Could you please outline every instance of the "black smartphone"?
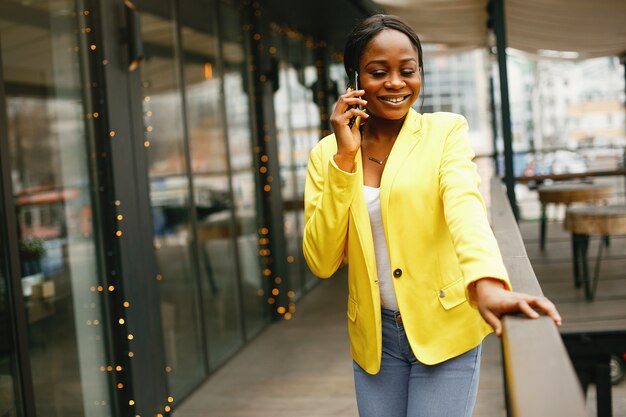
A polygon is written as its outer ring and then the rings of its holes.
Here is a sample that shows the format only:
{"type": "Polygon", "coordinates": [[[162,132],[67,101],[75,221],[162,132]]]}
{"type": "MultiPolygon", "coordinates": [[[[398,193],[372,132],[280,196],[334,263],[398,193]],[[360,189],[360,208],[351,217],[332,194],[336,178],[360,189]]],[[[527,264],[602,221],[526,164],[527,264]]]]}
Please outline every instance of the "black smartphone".
{"type": "MultiPolygon", "coordinates": [[[[351,81],[350,85],[353,90],[358,90],[360,89],[359,84],[359,75],[357,71],[353,71],[353,78],[351,81]]],[[[351,129],[354,124],[356,120],[356,117],[352,117],[348,125],[351,129]]],[[[354,105],[356,106],[352,106],[349,108],[354,108],[361,109],[361,105],[354,105]]]]}

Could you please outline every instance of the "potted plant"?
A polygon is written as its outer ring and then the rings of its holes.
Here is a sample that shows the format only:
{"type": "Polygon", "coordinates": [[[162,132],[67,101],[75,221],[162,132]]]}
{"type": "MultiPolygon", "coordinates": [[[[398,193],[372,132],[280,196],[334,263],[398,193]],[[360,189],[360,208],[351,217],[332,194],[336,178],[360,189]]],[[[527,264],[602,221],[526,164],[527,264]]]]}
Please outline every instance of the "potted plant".
{"type": "Polygon", "coordinates": [[[24,276],[33,275],[41,272],[41,260],[46,252],[43,244],[44,242],[42,238],[30,237],[20,241],[19,248],[22,267],[22,273],[24,276]]]}
{"type": "Polygon", "coordinates": [[[49,298],[55,295],[54,282],[45,280],[42,271],[41,259],[45,256],[46,252],[43,239],[34,237],[29,237],[20,241],[19,247],[22,270],[22,283],[24,295],[31,296],[35,298],[49,298]]]}

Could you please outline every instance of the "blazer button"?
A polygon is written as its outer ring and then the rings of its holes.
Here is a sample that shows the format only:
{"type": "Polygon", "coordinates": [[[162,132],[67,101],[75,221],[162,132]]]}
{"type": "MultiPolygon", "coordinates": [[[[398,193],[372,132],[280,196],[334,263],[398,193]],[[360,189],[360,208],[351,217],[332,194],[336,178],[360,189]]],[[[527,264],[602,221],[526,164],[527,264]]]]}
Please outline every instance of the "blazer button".
{"type": "Polygon", "coordinates": [[[402,270],[398,268],[393,271],[393,276],[396,278],[400,278],[402,275],[402,270]]]}
{"type": "Polygon", "coordinates": [[[439,291],[439,296],[440,298],[444,298],[446,295],[446,293],[442,290],[439,291]]]}

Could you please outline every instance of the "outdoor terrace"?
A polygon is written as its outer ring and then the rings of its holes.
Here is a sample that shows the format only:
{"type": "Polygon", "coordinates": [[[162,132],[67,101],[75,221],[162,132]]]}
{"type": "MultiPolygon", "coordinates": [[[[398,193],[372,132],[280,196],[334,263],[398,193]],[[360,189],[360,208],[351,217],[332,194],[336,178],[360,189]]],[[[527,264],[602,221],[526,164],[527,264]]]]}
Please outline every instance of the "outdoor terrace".
{"type": "MultiPolygon", "coordinates": [[[[347,295],[345,270],[332,279],[323,281],[300,302],[293,320],[273,325],[249,344],[176,409],[175,417],[219,416],[224,417],[292,417],[357,416],[345,316],[345,304],[347,295]]],[[[574,288],[570,235],[562,228],[562,209],[556,208],[549,213],[547,248],[542,252],[539,247],[539,219],[520,221],[519,227],[527,254],[544,294],[555,302],[563,317],[563,324],[559,330],[563,334],[626,329],[626,236],[613,237],[603,259],[600,278],[594,300],[586,301],[583,290],[574,288]]],[[[485,340],[478,400],[474,417],[502,417],[507,415],[504,391],[502,350],[500,340],[492,335],[485,340]]],[[[613,416],[626,416],[626,380],[612,387],[613,416]]],[[[581,415],[597,416],[595,387],[591,385],[586,395],[586,409],[581,415]]],[[[536,197],[531,190],[521,203],[526,205],[526,213],[532,212],[536,197]]],[[[557,408],[573,399],[556,397],[551,399],[557,408]]],[[[593,259],[600,239],[592,239],[589,252],[593,259]]],[[[539,374],[532,383],[541,389],[547,382],[539,374]]],[[[623,186],[623,178],[613,178],[617,185],[623,186]]],[[[622,194],[615,197],[616,202],[623,198],[622,194]]],[[[591,269],[595,264],[590,260],[591,269]]]]}

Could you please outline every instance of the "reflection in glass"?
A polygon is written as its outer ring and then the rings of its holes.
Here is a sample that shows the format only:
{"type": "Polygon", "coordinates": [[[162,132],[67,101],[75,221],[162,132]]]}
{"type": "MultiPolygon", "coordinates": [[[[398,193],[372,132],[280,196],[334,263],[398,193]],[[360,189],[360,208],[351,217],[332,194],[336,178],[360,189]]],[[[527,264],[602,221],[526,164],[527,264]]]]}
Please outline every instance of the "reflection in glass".
{"type": "Polygon", "coordinates": [[[241,273],[243,311],[245,323],[246,338],[250,338],[259,332],[269,320],[269,311],[263,291],[263,286],[257,234],[257,220],[260,216],[258,188],[256,188],[253,158],[250,99],[246,85],[247,79],[246,52],[239,10],[229,5],[221,5],[222,36],[224,67],[223,81],[224,81],[226,115],[233,191],[233,203],[235,210],[237,240],[241,273]]]}
{"type": "MultiPolygon", "coordinates": [[[[214,9],[204,0],[190,0],[181,4],[181,39],[183,47],[183,58],[188,129],[194,192],[196,196],[197,238],[200,261],[210,368],[214,369],[239,348],[243,342],[243,336],[238,283],[237,261],[232,218],[233,205],[228,174],[229,160],[223,119],[221,86],[222,76],[218,62],[219,45],[216,28],[208,17],[214,9]]],[[[237,91],[229,91],[228,98],[236,100],[237,91]]],[[[235,150],[236,145],[231,143],[231,149],[235,150]]],[[[242,143],[233,138],[238,145],[242,143]]]]}
{"type": "Polygon", "coordinates": [[[305,287],[310,287],[316,280],[305,266],[301,247],[303,223],[304,219],[302,205],[304,194],[304,182],[309,152],[320,138],[320,124],[319,109],[314,102],[313,93],[317,79],[317,71],[314,65],[311,48],[302,41],[283,38],[277,33],[273,33],[272,41],[278,48],[276,56],[279,61],[279,87],[274,96],[281,182],[283,199],[287,208],[284,213],[284,224],[289,275],[288,280],[289,289],[294,291],[297,298],[305,287]]]}
{"type": "Polygon", "coordinates": [[[148,153],[150,192],[154,226],[154,242],[159,270],[162,321],[167,365],[173,370],[168,374],[171,393],[176,398],[189,393],[206,375],[203,358],[197,279],[194,269],[195,257],[192,242],[188,173],[185,146],[181,88],[177,71],[176,28],[170,16],[147,13],[150,5],[146,3],[141,15],[141,24],[146,58],[141,66],[145,136],[144,144],[148,153]]]}
{"type": "Polygon", "coordinates": [[[89,146],[93,139],[85,115],[94,113],[84,104],[82,87],[88,83],[81,68],[81,54],[86,54],[87,45],[76,35],[85,24],[75,12],[84,8],[83,3],[69,0],[43,1],[34,4],[22,2],[18,6],[8,1],[0,1],[3,12],[0,18],[1,49],[7,104],[8,128],[13,188],[17,214],[23,294],[27,312],[32,373],[37,415],[41,417],[59,417],[74,416],[103,417],[111,414],[107,375],[99,369],[107,360],[104,335],[97,251],[92,218],[93,201],[91,191],[94,187],[90,180],[89,146]],[[29,7],[33,14],[23,12],[29,7]]]}

